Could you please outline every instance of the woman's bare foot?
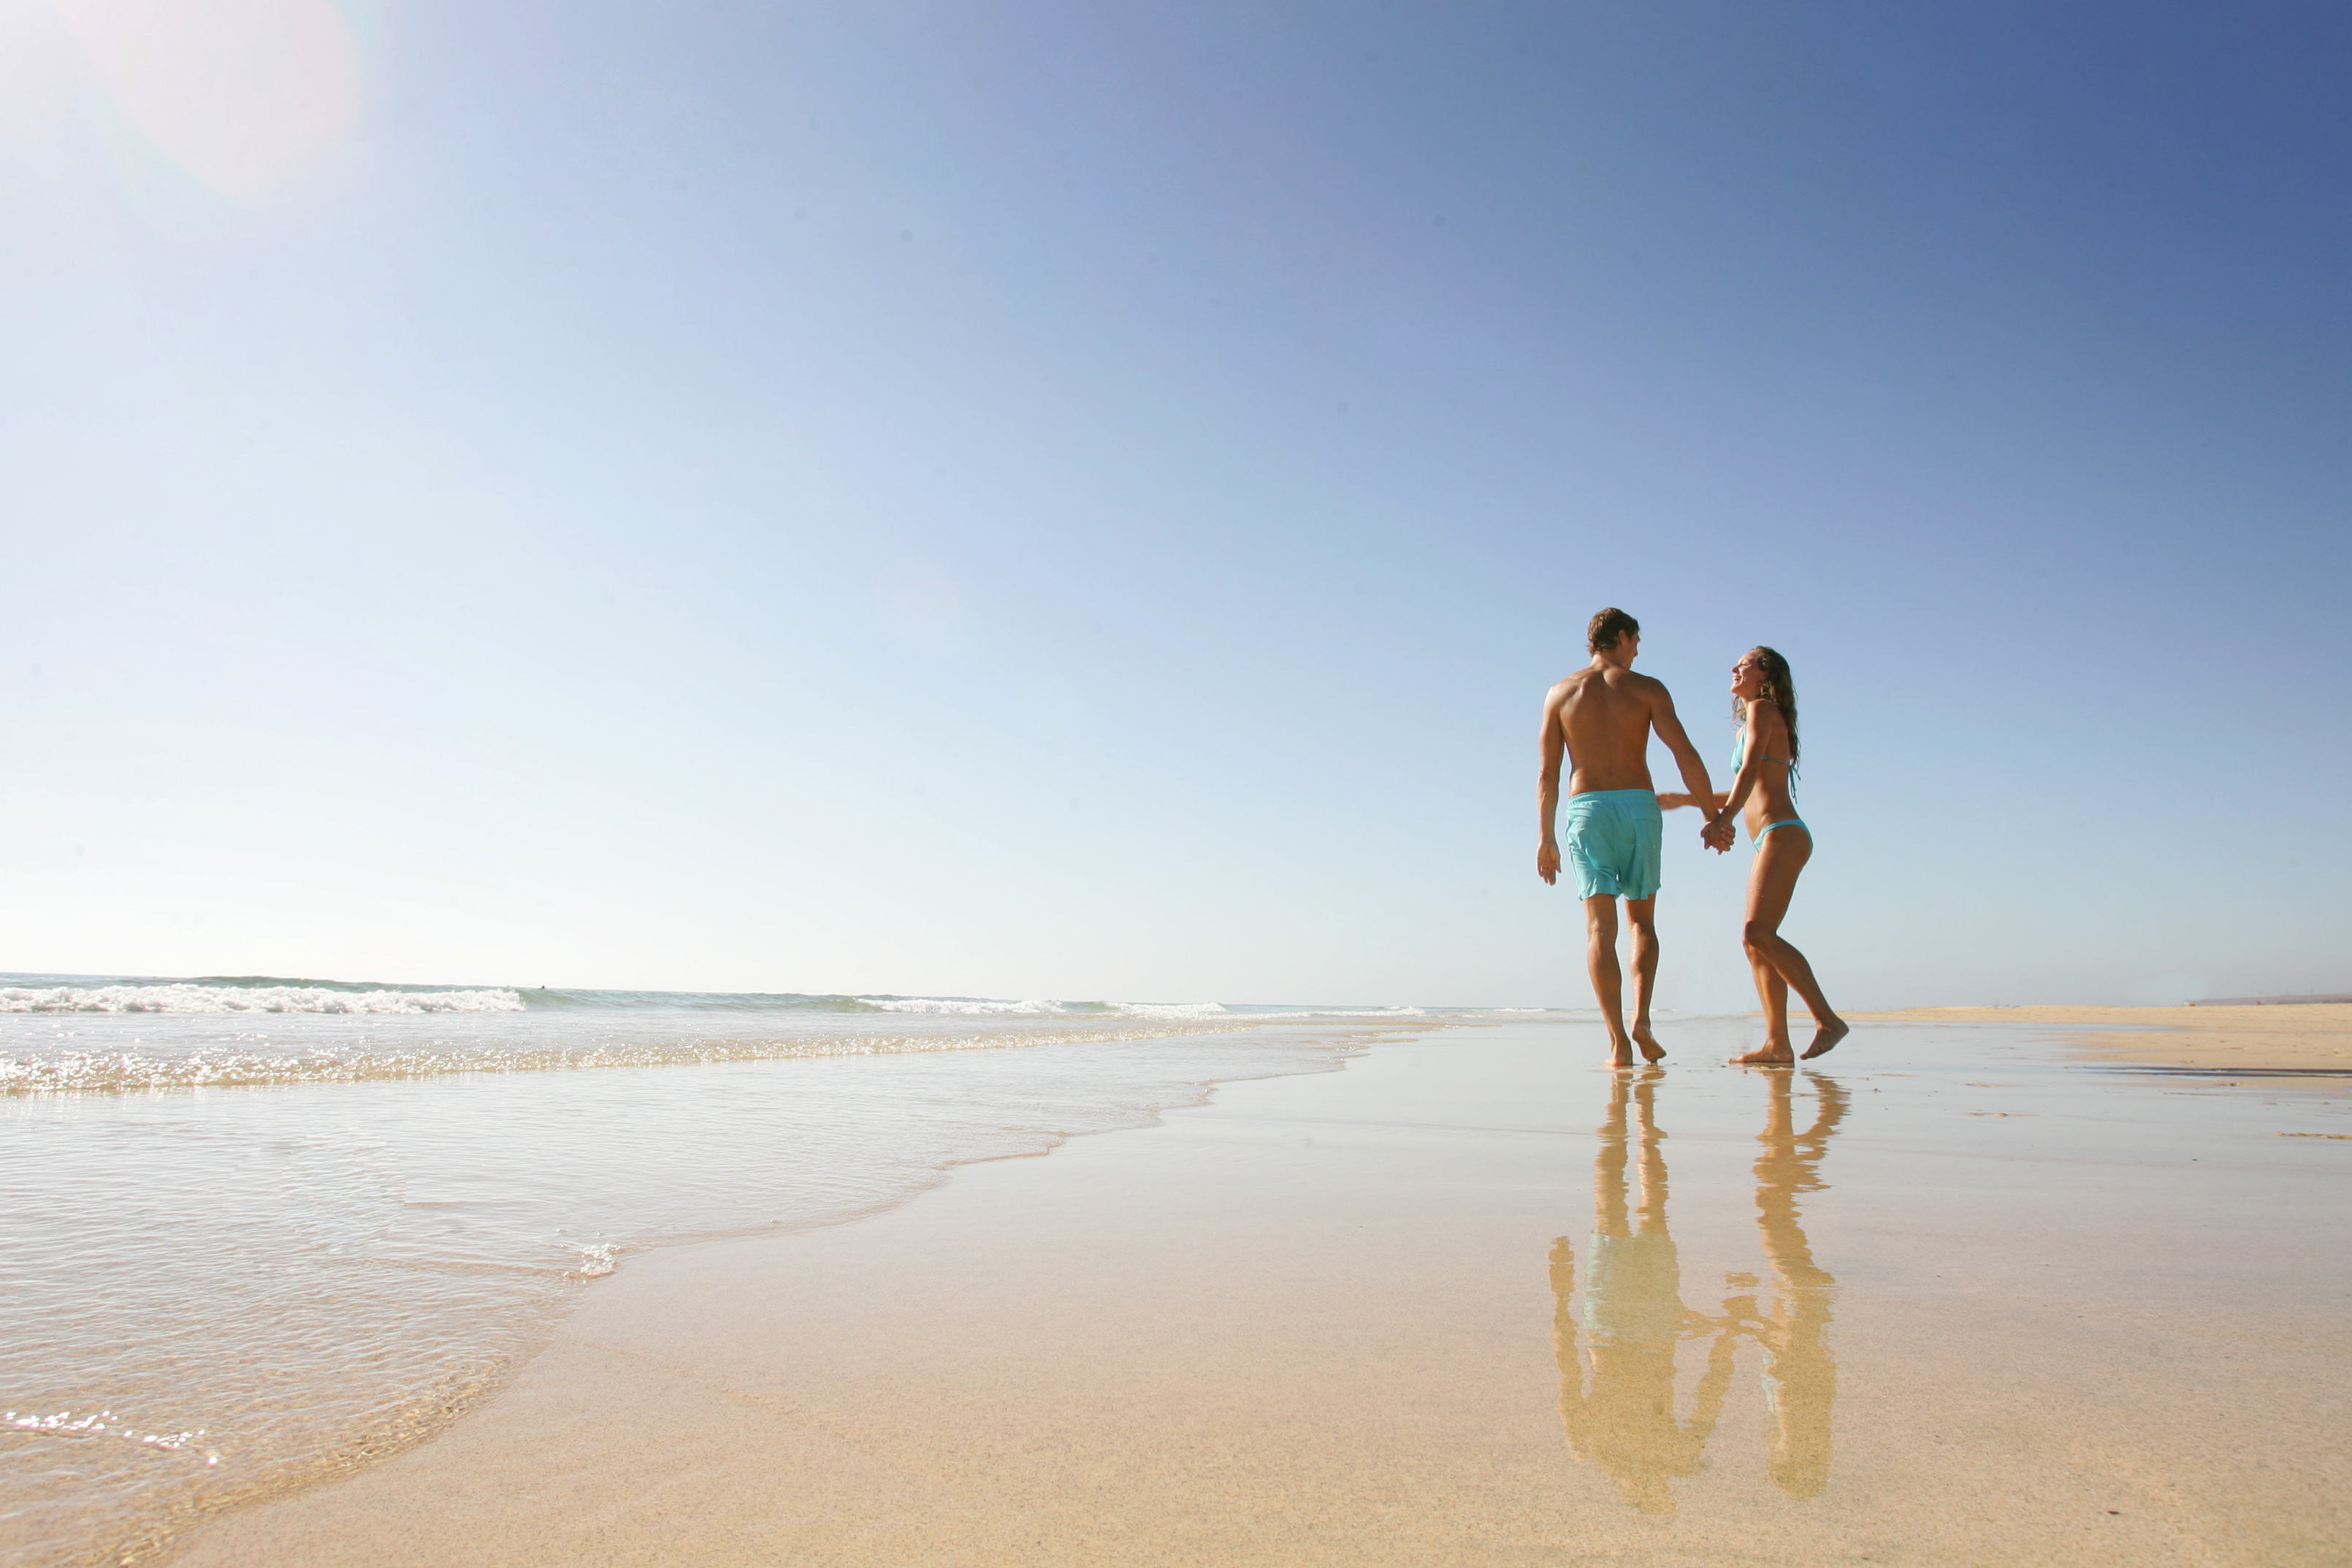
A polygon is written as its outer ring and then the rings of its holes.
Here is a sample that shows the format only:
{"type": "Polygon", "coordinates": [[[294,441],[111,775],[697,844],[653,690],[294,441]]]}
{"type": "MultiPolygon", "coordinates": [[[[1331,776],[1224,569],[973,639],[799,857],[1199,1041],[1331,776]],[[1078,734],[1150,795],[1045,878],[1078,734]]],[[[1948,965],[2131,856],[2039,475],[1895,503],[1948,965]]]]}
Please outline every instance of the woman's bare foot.
{"type": "Polygon", "coordinates": [[[1731,1064],[1764,1066],[1793,1066],[1795,1059],[1789,1045],[1785,1043],[1769,1043],[1759,1050],[1729,1059],[1731,1064]]]}
{"type": "Polygon", "coordinates": [[[1823,1054],[1834,1048],[1850,1031],[1850,1025],[1833,1016],[1819,1024],[1814,1039],[1803,1055],[1803,1059],[1810,1060],[1823,1054]]]}
{"type": "Polygon", "coordinates": [[[1613,1068],[1632,1068],[1634,1064],[1632,1043],[1627,1040],[1620,1039],[1612,1041],[1612,1049],[1606,1064],[1613,1068]]]}
{"type": "Polygon", "coordinates": [[[1666,1055],[1664,1048],[1656,1041],[1649,1025],[1645,1022],[1634,1024],[1631,1031],[1633,1040],[1639,1047],[1646,1061],[1654,1065],[1666,1055]]]}

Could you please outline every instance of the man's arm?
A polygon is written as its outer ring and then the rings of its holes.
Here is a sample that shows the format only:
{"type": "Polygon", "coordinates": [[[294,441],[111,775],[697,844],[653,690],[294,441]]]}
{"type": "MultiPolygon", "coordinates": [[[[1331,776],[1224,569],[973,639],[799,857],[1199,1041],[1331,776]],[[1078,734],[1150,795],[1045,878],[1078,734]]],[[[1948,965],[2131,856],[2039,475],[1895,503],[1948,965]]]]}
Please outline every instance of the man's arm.
{"type": "Polygon", "coordinates": [[[1556,816],[1560,787],[1560,774],[1565,753],[1564,736],[1559,715],[1559,688],[1556,686],[1547,698],[1543,712],[1539,747],[1538,810],[1540,836],[1537,862],[1538,874],[1548,884],[1555,883],[1561,862],[1556,837],[1556,816]]]}
{"type": "MultiPolygon", "coordinates": [[[[1656,683],[1651,718],[1654,731],[1675,758],[1683,781],[1695,802],[1712,802],[1717,800],[1703,759],[1680,724],[1671,695],[1663,684],[1656,683]]],[[[1702,841],[1712,844],[1717,831],[1711,822],[1702,830],[1702,841]]]]}

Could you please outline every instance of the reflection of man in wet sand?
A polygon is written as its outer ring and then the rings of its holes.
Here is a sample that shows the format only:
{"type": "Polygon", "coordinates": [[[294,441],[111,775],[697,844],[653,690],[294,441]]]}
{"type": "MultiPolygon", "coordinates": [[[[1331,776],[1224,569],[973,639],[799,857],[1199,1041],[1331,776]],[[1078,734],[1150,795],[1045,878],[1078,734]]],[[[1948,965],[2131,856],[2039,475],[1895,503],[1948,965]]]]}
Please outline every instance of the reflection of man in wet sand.
{"type": "Polygon", "coordinates": [[[1675,1420],[1675,1355],[1690,1314],[1680,1301],[1678,1263],[1666,1224],[1666,1172],[1653,1103],[1660,1071],[1651,1070],[1635,1085],[1617,1077],[1596,1161],[1594,1231],[1588,1247],[1583,1319],[1591,1338],[1580,1354],[1578,1323],[1573,1309],[1574,1260],[1566,1237],[1556,1242],[1550,1260],[1555,1300],[1555,1345],[1561,1378],[1560,1409],[1569,1443],[1576,1454],[1608,1471],[1632,1505],[1659,1515],[1675,1511],[1670,1479],[1697,1473],[1732,1372],[1732,1338],[1720,1334],[1688,1423],[1675,1420]],[[1627,1190],[1629,1091],[1636,1111],[1638,1192],[1630,1218],[1627,1190]]]}
{"type": "MultiPolygon", "coordinates": [[[[1762,1152],[1755,1166],[1759,1236],[1778,1289],[1769,1312],[1760,1312],[1753,1294],[1726,1300],[1720,1318],[1707,1318],[1681,1305],[1677,1258],[1665,1224],[1666,1172],[1653,1103],[1659,1073],[1653,1071],[1634,1085],[1616,1082],[1595,1167],[1595,1232],[1589,1245],[1580,1340],[1573,1253],[1566,1237],[1556,1241],[1550,1258],[1562,1419],[1571,1450],[1609,1473],[1628,1502],[1654,1514],[1675,1512],[1671,1479],[1698,1473],[1732,1378],[1738,1342],[1750,1336],[1764,1347],[1763,1384],[1773,1428],[1769,1473],[1780,1490],[1801,1499],[1819,1495],[1829,1476],[1835,1367],[1825,1340],[1835,1281],[1815,1264],[1799,1218],[1799,1195],[1822,1189],[1817,1166],[1848,1103],[1843,1088],[1816,1074],[1817,1113],[1805,1133],[1793,1132],[1790,1074],[1772,1074],[1762,1152]],[[1687,1423],[1675,1420],[1675,1355],[1680,1338],[1713,1335],[1687,1423]],[[1638,1197],[1627,1211],[1628,1098],[1634,1112],[1638,1197]]],[[[1754,1287],[1754,1275],[1734,1275],[1730,1283],[1754,1287]]]]}
{"type": "MultiPolygon", "coordinates": [[[[1558,683],[1547,695],[1540,736],[1538,875],[1554,883],[1562,864],[1556,830],[1563,754],[1571,768],[1566,831],[1568,856],[1588,921],[1588,969],[1612,1042],[1611,1065],[1632,1066],[1634,1043],[1652,1063],[1664,1055],[1651,1030],[1651,1003],[1659,955],[1653,914],[1660,878],[1662,816],[1646,760],[1653,730],[1673,753],[1687,789],[1703,799],[1714,799],[1705,764],[1681,727],[1664,685],[1630,669],[1639,651],[1640,623],[1622,610],[1611,608],[1595,614],[1587,632],[1591,664],[1558,683]],[[1622,896],[1632,929],[1635,1010],[1630,1036],[1622,1017],[1622,974],[1616,952],[1618,900],[1622,896]]],[[[1710,823],[1702,837],[1716,844],[1717,829],[1710,823]]],[[[1718,850],[1731,841],[1726,829],[1718,850]]]]}

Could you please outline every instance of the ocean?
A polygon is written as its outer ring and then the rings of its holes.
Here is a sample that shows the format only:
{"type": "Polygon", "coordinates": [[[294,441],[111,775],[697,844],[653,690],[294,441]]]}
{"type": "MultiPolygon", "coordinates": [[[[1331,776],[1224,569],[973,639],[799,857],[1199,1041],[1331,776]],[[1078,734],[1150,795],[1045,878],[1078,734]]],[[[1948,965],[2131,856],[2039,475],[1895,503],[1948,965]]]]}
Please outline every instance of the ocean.
{"type": "Polygon", "coordinates": [[[427,1436],[501,1380],[595,1281],[643,1249],[829,1225],[907,1200],[969,1161],[1044,1153],[1069,1136],[1143,1124],[1221,1082],[1328,1070],[1384,1033],[1486,1017],[1472,1009],[523,989],[240,977],[181,978],[0,975],[0,1555],[25,1564],[137,1562],[204,1514],[335,1476],[427,1436]]]}

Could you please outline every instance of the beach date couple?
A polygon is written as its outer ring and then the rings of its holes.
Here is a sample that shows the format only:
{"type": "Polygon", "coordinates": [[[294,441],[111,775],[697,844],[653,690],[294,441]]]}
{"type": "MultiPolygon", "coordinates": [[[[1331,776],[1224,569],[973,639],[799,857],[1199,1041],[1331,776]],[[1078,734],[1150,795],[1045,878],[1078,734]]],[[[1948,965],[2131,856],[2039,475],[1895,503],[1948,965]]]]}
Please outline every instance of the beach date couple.
{"type": "Polygon", "coordinates": [[[1731,689],[1742,724],[1729,793],[1715,793],[1705,763],[1683,730],[1666,686],[1631,669],[1640,649],[1640,623],[1621,609],[1596,613],[1587,628],[1591,664],[1553,685],[1545,701],[1540,743],[1538,875],[1555,883],[1563,864],[1558,819],[1563,758],[1570,768],[1565,829],[1566,858],[1586,911],[1589,973],[1611,1038],[1611,1065],[1632,1066],[1635,1048],[1652,1063],[1665,1055],[1651,1030],[1651,1007],[1659,957],[1654,904],[1659,886],[1664,810],[1696,806],[1705,813],[1701,841],[1720,853],[1731,849],[1742,810],[1755,852],[1747,891],[1743,942],[1769,1026],[1764,1047],[1732,1060],[1745,1065],[1783,1065],[1796,1061],[1789,1033],[1789,993],[1794,988],[1812,1016],[1816,1033],[1802,1055],[1810,1060],[1832,1049],[1850,1029],[1828,1005],[1804,956],[1778,931],[1814,841],[1795,810],[1790,789],[1799,757],[1795,691],[1787,661],[1769,646],[1750,649],[1733,665],[1731,689]],[[1659,795],[1654,790],[1646,758],[1653,732],[1674,755],[1688,793],[1659,795]],[[1632,935],[1635,1014],[1629,1030],[1623,1014],[1616,906],[1622,898],[1632,935]]]}

